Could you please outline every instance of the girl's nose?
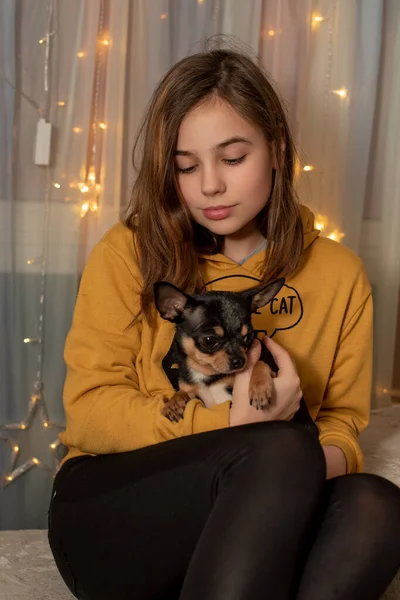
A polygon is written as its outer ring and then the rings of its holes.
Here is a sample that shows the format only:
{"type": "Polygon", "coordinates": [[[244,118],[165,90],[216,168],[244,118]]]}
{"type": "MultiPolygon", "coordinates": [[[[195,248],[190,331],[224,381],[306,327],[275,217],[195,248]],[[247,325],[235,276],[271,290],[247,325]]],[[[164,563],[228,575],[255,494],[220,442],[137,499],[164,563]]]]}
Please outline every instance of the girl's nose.
{"type": "Polygon", "coordinates": [[[204,196],[211,197],[222,193],[226,191],[226,185],[224,180],[219,170],[214,166],[208,166],[203,169],[202,175],[201,186],[202,192],[204,196]]]}

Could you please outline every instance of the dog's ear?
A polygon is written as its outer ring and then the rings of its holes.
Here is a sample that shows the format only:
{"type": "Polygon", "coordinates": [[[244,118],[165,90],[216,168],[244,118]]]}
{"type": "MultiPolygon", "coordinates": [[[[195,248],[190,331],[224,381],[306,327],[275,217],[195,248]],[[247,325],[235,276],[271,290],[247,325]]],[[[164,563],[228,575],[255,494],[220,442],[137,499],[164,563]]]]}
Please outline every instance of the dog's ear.
{"type": "Polygon", "coordinates": [[[257,308],[258,309],[262,307],[269,303],[278,293],[284,284],[285,282],[285,278],[279,278],[270,283],[247,290],[241,292],[241,295],[245,297],[251,304],[251,312],[257,312],[257,308]]]}
{"type": "Polygon", "coordinates": [[[165,281],[155,282],[153,287],[156,307],[159,312],[161,317],[172,322],[179,322],[184,310],[191,302],[192,298],[177,287],[170,283],[165,281]]]}

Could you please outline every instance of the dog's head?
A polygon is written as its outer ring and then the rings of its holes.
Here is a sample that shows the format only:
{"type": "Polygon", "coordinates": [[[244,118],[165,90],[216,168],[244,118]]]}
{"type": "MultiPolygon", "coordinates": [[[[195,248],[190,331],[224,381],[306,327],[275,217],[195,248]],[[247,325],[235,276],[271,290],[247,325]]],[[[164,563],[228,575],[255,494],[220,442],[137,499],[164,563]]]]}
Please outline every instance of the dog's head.
{"type": "Polygon", "coordinates": [[[176,338],[180,348],[191,361],[192,366],[198,365],[202,371],[208,370],[209,374],[218,373],[233,373],[244,368],[246,361],[246,353],[253,341],[255,334],[251,321],[251,315],[271,301],[280,290],[285,282],[283,277],[268,284],[264,284],[241,292],[232,292],[212,291],[190,296],[172,284],[164,281],[156,282],[154,286],[155,305],[161,317],[176,324],[177,336],[176,338]]]}

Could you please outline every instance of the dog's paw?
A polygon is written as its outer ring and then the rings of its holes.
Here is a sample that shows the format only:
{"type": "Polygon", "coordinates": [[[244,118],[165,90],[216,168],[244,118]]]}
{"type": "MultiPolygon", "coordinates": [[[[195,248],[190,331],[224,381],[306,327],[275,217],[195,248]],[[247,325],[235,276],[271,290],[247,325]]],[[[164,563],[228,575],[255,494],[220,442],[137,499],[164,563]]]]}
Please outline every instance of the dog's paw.
{"type": "Polygon", "coordinates": [[[250,389],[249,396],[250,404],[258,410],[267,408],[271,404],[272,396],[272,389],[266,389],[265,386],[261,388],[250,389]]]}
{"type": "Polygon", "coordinates": [[[253,371],[249,387],[249,395],[250,405],[254,406],[257,410],[266,408],[272,403],[273,386],[272,381],[271,372],[268,366],[262,363],[257,363],[253,371]]]}
{"type": "Polygon", "coordinates": [[[179,420],[183,418],[185,408],[190,399],[189,395],[185,392],[176,392],[172,398],[167,401],[161,410],[161,413],[172,422],[179,422],[179,420]]]}

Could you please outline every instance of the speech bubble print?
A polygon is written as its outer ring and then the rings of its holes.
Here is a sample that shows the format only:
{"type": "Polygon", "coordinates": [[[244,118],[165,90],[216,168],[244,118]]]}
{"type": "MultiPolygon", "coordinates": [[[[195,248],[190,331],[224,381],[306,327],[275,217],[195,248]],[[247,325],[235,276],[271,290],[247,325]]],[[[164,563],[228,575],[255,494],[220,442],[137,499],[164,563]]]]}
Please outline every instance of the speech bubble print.
{"type": "MultiPolygon", "coordinates": [[[[275,298],[268,304],[258,310],[258,314],[253,314],[252,318],[252,322],[254,329],[258,330],[258,337],[261,338],[267,335],[272,338],[278,330],[283,330],[290,329],[296,326],[300,321],[303,315],[303,304],[299,294],[295,288],[284,284],[275,298]]],[[[247,275],[239,275],[235,274],[221,277],[206,283],[201,292],[214,290],[225,291],[241,291],[257,285],[261,284],[261,280],[247,275]]]]}
{"type": "Polygon", "coordinates": [[[296,326],[301,320],[303,316],[303,304],[299,294],[295,288],[284,284],[279,292],[273,300],[265,306],[259,309],[257,314],[253,314],[252,321],[253,327],[259,331],[258,337],[263,337],[263,335],[267,335],[271,338],[275,335],[277,331],[290,329],[296,326]]]}

